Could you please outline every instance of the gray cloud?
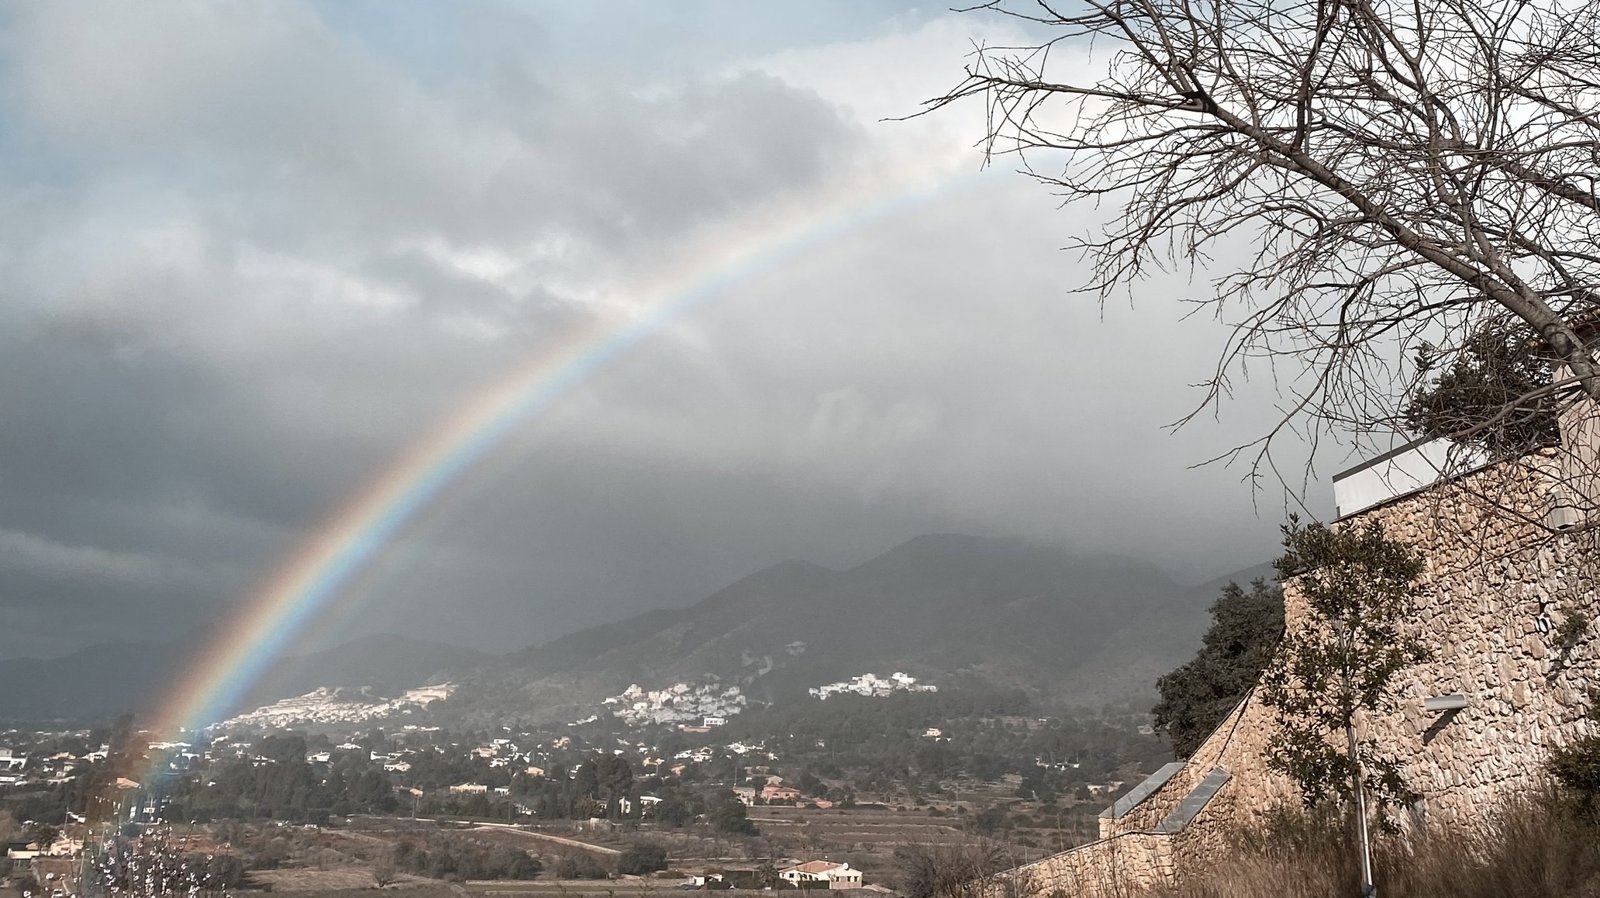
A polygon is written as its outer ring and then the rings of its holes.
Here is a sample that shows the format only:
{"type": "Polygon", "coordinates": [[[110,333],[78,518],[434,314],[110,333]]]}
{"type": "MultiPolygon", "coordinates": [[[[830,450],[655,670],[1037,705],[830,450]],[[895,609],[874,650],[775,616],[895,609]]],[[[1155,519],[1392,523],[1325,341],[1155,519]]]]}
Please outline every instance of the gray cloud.
{"type": "Polygon", "coordinates": [[[1263,422],[1254,410],[1171,437],[1159,430],[1194,400],[1181,385],[1203,376],[1220,331],[1207,323],[1179,323],[1170,296],[1192,288],[1175,279],[1140,286],[1141,308],[1099,310],[1065,293],[1079,275],[1057,248],[1065,220],[1032,184],[998,172],[841,229],[859,205],[913,171],[975,168],[962,120],[879,124],[957,68],[965,26],[944,21],[861,24],[861,38],[763,56],[728,36],[724,54],[640,77],[641,64],[580,52],[552,37],[608,22],[543,21],[490,5],[465,11],[443,52],[418,33],[363,34],[361,15],[290,5],[21,6],[5,22],[0,92],[0,476],[0,653],[54,653],[113,635],[158,636],[163,614],[201,621],[235,606],[316,524],[462,402],[520,361],[558,348],[572,331],[639,299],[627,287],[765,227],[790,204],[832,201],[833,227],[802,251],[751,269],[525,423],[492,458],[397,540],[327,619],[324,637],[394,629],[505,649],[646,607],[690,601],[761,565],[793,556],[844,565],[934,529],[1015,533],[1153,558],[1199,579],[1269,554],[1275,509],[1258,518],[1236,472],[1184,469],[1263,422]],[[69,628],[40,608],[90,608],[69,628]]]}

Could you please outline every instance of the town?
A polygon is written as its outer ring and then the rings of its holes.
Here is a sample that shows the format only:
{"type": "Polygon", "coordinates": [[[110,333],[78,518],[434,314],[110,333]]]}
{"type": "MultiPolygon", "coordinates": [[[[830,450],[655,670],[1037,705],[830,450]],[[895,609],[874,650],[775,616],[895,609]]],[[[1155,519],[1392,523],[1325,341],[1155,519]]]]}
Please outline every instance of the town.
{"type": "MultiPolygon", "coordinates": [[[[995,696],[899,689],[844,693],[787,712],[744,704],[736,689],[675,684],[658,691],[632,687],[608,705],[615,713],[539,729],[458,732],[406,719],[339,721],[339,710],[306,730],[282,730],[287,705],[235,717],[226,727],[164,739],[137,730],[128,719],[109,729],[0,733],[0,822],[11,876],[59,897],[85,895],[84,859],[103,851],[89,834],[110,794],[125,832],[203,846],[212,866],[201,878],[208,888],[324,891],[360,887],[427,887],[429,883],[536,882],[581,891],[584,883],[658,883],[670,888],[897,888],[906,868],[905,844],[958,845],[980,835],[1002,841],[1020,858],[1039,857],[1087,839],[1107,795],[1153,768],[1163,754],[1144,713],[1110,708],[1078,718],[1038,718],[1021,713],[967,716],[973,704],[998,705],[995,696]],[[866,708],[873,708],[888,730],[869,736],[840,730],[866,708]],[[1086,757],[1108,745],[1121,746],[1103,760],[1086,757]],[[753,730],[783,733],[756,739],[753,730]]],[[[307,698],[296,706],[327,711],[336,705],[307,698]]]]}

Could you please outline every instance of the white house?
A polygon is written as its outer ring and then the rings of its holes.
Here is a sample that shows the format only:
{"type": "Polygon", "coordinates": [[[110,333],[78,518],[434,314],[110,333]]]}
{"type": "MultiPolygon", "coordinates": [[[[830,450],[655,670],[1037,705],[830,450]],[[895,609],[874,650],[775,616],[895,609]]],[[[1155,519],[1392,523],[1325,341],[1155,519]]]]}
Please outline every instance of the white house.
{"type": "Polygon", "coordinates": [[[838,864],[824,860],[813,860],[785,869],[779,872],[780,878],[794,886],[804,882],[818,882],[827,881],[829,889],[843,889],[860,888],[863,882],[861,871],[853,869],[846,863],[838,864]]]}

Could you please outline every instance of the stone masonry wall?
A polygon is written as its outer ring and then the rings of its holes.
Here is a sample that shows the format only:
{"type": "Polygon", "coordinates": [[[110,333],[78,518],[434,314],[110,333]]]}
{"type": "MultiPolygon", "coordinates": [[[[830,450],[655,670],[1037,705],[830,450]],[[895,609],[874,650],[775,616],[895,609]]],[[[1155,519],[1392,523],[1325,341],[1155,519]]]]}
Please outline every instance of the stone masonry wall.
{"type": "MultiPolygon", "coordinates": [[[[1359,725],[1404,763],[1405,775],[1425,799],[1416,812],[1432,826],[1470,826],[1500,799],[1533,783],[1553,747],[1584,731],[1585,690],[1596,683],[1596,624],[1600,611],[1600,542],[1591,529],[1552,533],[1542,525],[1551,494],[1569,465],[1554,449],[1520,461],[1499,464],[1368,510],[1340,524],[1380,521],[1388,535],[1411,544],[1424,558],[1423,593],[1413,624],[1434,657],[1399,676],[1393,704],[1359,725]],[[1466,708],[1452,712],[1425,712],[1425,699],[1449,694],[1466,695],[1466,708]],[[1592,621],[1575,639],[1564,638],[1561,623],[1577,613],[1592,621]]],[[[1118,897],[1167,880],[1227,852],[1230,833],[1259,821],[1267,811],[1299,801],[1294,784],[1267,770],[1263,750],[1275,724],[1274,714],[1250,694],[1166,784],[1118,820],[1102,819],[1102,840],[1020,869],[1023,892],[1118,897]],[[1183,830],[1172,834],[1152,832],[1216,766],[1233,777],[1183,830]]],[[[1304,602],[1291,582],[1284,585],[1288,626],[1303,618],[1304,602]]]]}
{"type": "Polygon", "coordinates": [[[990,890],[990,898],[1011,898],[1015,895],[1095,896],[1099,898],[1123,898],[1153,886],[1171,883],[1174,877],[1171,838],[1153,833],[1130,831],[1053,856],[1003,875],[1001,886],[990,890]]]}
{"type": "MultiPolygon", "coordinates": [[[[1558,486],[1559,457],[1553,450],[1522,462],[1503,464],[1367,512],[1354,521],[1378,520],[1389,535],[1413,545],[1424,558],[1423,595],[1415,624],[1435,658],[1400,675],[1394,706],[1365,724],[1364,730],[1403,759],[1408,780],[1424,795],[1426,819],[1444,825],[1468,825],[1509,791],[1530,786],[1554,746],[1583,731],[1587,689],[1595,683],[1596,659],[1593,619],[1600,618],[1600,556],[1592,530],[1551,534],[1542,524],[1551,491],[1558,486]],[[1426,713],[1424,699],[1447,694],[1465,694],[1468,706],[1458,712],[1426,713]],[[1574,614],[1592,622],[1572,641],[1561,636],[1561,624],[1574,614]]],[[[1297,599],[1290,583],[1285,599],[1297,599]]]]}

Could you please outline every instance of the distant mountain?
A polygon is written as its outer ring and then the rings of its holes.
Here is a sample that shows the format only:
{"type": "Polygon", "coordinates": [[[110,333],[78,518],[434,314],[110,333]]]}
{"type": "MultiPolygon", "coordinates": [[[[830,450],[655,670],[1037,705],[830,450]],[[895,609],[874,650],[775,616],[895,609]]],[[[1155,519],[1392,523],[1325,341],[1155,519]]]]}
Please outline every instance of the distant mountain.
{"type": "Polygon", "coordinates": [[[62,657],[47,659],[15,658],[0,660],[0,720],[19,722],[41,722],[58,719],[91,722],[108,721],[121,713],[150,706],[161,699],[161,691],[180,676],[186,653],[177,651],[175,646],[117,642],[96,645],[62,657]]]}
{"type": "MultiPolygon", "coordinates": [[[[1178,585],[1152,563],[1024,541],[945,534],[920,537],[842,572],[795,560],[778,564],[745,577],[688,608],[653,611],[503,656],[438,643],[396,636],[377,636],[278,662],[237,711],[320,690],[353,690],[375,701],[398,698],[407,689],[450,681],[461,687],[426,712],[440,722],[482,725],[521,719],[579,719],[598,712],[600,700],[636,683],[648,688],[715,679],[738,684],[753,701],[780,701],[805,695],[806,688],[897,669],[937,685],[973,682],[1024,689],[1048,707],[1095,704],[1111,700],[1154,698],[1154,680],[1193,655],[1206,624],[1208,608],[1229,578],[1242,583],[1267,571],[1258,567],[1197,586],[1178,585]]],[[[0,660],[0,720],[104,719],[131,708],[148,708],[182,673],[185,653],[175,646],[101,645],[58,660],[0,660]]]]}
{"type": "Polygon", "coordinates": [[[570,714],[634,682],[649,687],[713,677],[740,685],[757,701],[801,696],[806,688],[868,672],[901,670],[935,684],[972,680],[1025,689],[1049,704],[1074,705],[1153,695],[1154,679],[1193,654],[1217,588],[1180,586],[1151,563],[1021,541],[946,534],[918,538],[849,570],[837,571],[802,562],[788,562],[756,572],[686,609],[657,611],[572,634],[505,657],[499,670],[448,703],[458,711],[536,712],[547,706],[570,714]],[[475,690],[483,707],[472,708],[475,690]]]}
{"type": "Polygon", "coordinates": [[[1264,562],[1203,583],[1195,587],[1198,590],[1218,594],[1230,581],[1242,587],[1248,587],[1251,582],[1257,579],[1262,579],[1270,583],[1277,581],[1278,575],[1273,562],[1264,562]]]}
{"type": "Polygon", "coordinates": [[[253,707],[291,696],[301,695],[319,688],[359,688],[384,697],[395,697],[408,689],[458,678],[495,661],[498,656],[445,643],[390,634],[367,636],[323,651],[286,658],[274,665],[255,687],[241,707],[253,707]]]}
{"type": "MultiPolygon", "coordinates": [[[[17,658],[0,661],[0,720],[19,721],[72,720],[82,722],[106,721],[123,712],[152,710],[185,672],[195,641],[170,644],[111,643],[95,645],[67,656],[50,659],[17,658]]],[[[323,687],[358,687],[391,697],[413,687],[468,673],[494,661],[496,656],[442,643],[381,634],[331,649],[279,660],[240,706],[245,709],[323,687]]]]}

